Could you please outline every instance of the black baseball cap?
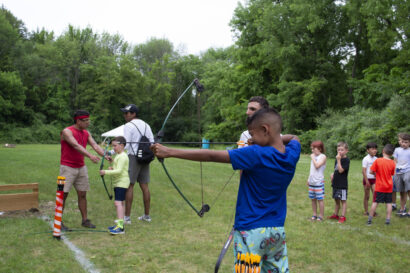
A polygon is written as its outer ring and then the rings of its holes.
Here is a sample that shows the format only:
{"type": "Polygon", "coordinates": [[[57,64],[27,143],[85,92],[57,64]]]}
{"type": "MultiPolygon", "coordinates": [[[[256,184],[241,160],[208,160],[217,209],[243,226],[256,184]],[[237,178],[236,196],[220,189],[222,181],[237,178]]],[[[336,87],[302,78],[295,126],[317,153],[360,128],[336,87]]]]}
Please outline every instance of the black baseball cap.
{"type": "Polygon", "coordinates": [[[123,108],[121,108],[121,111],[125,113],[128,112],[138,113],[139,110],[137,106],[133,104],[130,104],[128,105],[123,108]]]}

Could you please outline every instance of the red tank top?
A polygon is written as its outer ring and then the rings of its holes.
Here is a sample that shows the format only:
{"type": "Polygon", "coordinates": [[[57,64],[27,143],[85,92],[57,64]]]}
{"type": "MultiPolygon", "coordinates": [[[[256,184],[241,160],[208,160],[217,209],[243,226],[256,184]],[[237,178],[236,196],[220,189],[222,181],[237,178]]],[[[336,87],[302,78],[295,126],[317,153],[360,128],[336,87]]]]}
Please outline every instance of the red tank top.
{"type": "MultiPolygon", "coordinates": [[[[76,168],[80,168],[84,166],[84,156],[79,152],[72,147],[69,143],[62,139],[61,140],[61,159],[60,161],[61,165],[70,166],[68,167],[76,168]]],[[[79,130],[74,127],[74,126],[70,126],[65,129],[69,129],[72,133],[74,137],[80,145],[86,148],[87,143],[89,134],[87,130],[79,130]]]]}

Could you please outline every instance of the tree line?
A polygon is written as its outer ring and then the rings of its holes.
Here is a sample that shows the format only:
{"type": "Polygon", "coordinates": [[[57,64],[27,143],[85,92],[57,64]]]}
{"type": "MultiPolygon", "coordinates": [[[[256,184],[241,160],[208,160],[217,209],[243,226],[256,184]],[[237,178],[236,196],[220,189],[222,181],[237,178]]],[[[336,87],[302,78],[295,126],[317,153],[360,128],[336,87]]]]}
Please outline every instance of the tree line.
{"type": "Polygon", "coordinates": [[[172,105],[194,78],[199,78],[206,89],[198,97],[195,90],[180,101],[167,124],[165,139],[176,141],[197,141],[203,136],[214,141],[236,141],[245,126],[245,111],[248,98],[257,95],[263,96],[282,114],[285,132],[299,134],[302,139],[304,151],[308,153],[310,140],[320,139],[325,142],[329,155],[333,155],[336,141],[343,140],[349,143],[352,157],[360,157],[368,140],[382,145],[389,142],[395,144],[397,132],[409,131],[409,46],[410,6],[408,0],[368,1],[294,0],[280,1],[250,0],[243,4],[238,3],[230,24],[235,37],[234,45],[227,48],[211,48],[197,56],[180,54],[167,39],[152,38],[143,44],[130,45],[119,34],[95,33],[91,27],[80,29],[70,26],[59,37],[43,29],[29,32],[22,21],[3,6],[0,10],[0,110],[0,141],[23,143],[54,143],[58,141],[60,131],[72,122],[71,115],[75,109],[86,109],[92,113],[90,129],[94,136],[125,123],[119,108],[131,102],[141,108],[140,116],[150,124],[154,131],[158,130],[172,105]],[[197,119],[199,107],[201,120],[197,119]]]}

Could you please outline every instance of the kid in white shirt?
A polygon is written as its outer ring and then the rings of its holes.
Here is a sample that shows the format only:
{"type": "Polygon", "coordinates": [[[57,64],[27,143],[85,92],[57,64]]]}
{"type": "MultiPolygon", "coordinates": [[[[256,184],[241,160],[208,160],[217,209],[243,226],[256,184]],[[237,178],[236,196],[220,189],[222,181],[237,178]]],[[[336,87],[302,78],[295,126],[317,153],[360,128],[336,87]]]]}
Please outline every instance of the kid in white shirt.
{"type": "Polygon", "coordinates": [[[313,212],[311,220],[322,221],[324,216],[324,171],[326,167],[326,157],[324,154],[324,146],[322,141],[314,141],[311,145],[312,152],[311,157],[311,164],[309,177],[307,183],[308,188],[309,186],[309,197],[312,201],[312,210],[313,212]],[[317,204],[319,204],[319,216],[317,216],[317,204]]]}

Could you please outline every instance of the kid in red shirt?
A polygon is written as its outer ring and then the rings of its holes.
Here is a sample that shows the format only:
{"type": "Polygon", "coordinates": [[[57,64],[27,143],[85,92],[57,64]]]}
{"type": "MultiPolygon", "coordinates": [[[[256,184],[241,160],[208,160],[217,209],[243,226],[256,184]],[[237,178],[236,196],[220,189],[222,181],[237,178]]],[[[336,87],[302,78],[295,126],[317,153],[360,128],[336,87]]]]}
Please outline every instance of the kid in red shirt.
{"type": "Polygon", "coordinates": [[[390,220],[392,209],[392,200],[393,182],[392,177],[395,172],[395,162],[390,158],[393,154],[394,148],[391,144],[387,144],[383,149],[383,157],[376,159],[370,169],[371,173],[375,174],[376,178],[375,194],[374,195],[373,202],[367,224],[370,225],[372,224],[372,220],[375,211],[379,203],[386,203],[387,211],[386,220],[385,224],[388,225],[390,224],[390,220]]]}

